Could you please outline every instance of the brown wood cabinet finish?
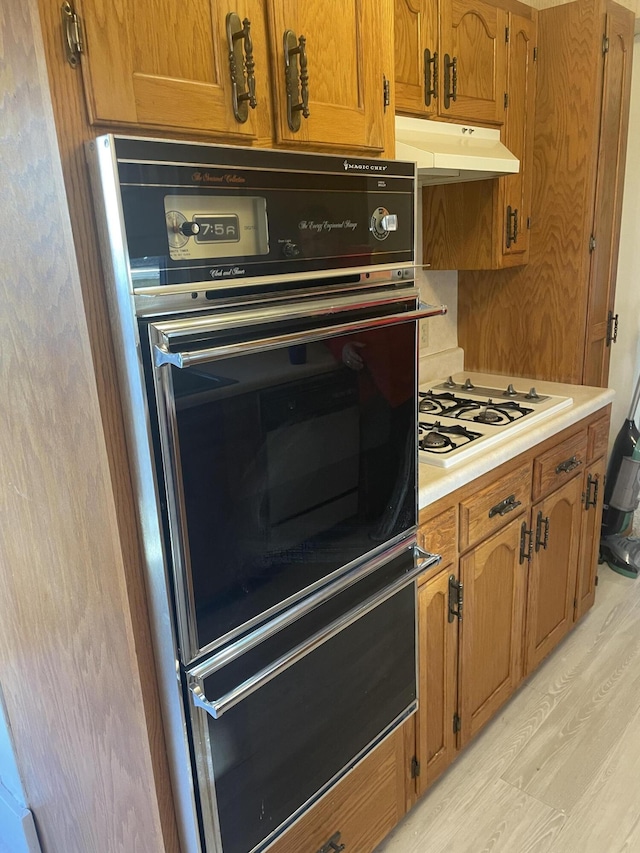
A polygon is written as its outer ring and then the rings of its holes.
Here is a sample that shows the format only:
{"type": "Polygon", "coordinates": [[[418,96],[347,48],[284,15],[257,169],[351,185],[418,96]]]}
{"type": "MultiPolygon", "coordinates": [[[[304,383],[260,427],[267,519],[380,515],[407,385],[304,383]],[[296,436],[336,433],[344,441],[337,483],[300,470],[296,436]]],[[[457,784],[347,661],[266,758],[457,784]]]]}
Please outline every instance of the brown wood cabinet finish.
{"type": "Polygon", "coordinates": [[[574,605],[574,621],[580,619],[593,605],[595,601],[596,582],[604,492],[604,481],[606,470],[605,459],[601,458],[589,466],[584,473],[582,497],[581,504],[582,512],[580,548],[574,605]]]}
{"type": "MultiPolygon", "coordinates": [[[[440,536],[438,544],[449,556],[461,553],[459,564],[454,561],[439,572],[421,576],[419,587],[420,704],[415,750],[422,768],[415,787],[420,796],[520,684],[594,602],[607,427],[610,408],[595,413],[421,511],[419,536],[432,541],[436,530],[443,530],[448,538],[440,536]],[[463,619],[448,621],[450,576],[462,583],[463,619]],[[511,512],[487,519],[489,506],[515,493],[522,503],[511,512]],[[555,467],[576,447],[584,464],[557,474],[555,467]],[[460,526],[439,524],[457,510],[460,526]],[[455,714],[459,725],[458,742],[449,723],[455,714]],[[531,540],[531,562],[527,557],[531,540]]],[[[455,610],[457,597],[451,599],[455,610]]]]}
{"type": "Polygon", "coordinates": [[[518,174],[498,179],[425,187],[422,194],[423,230],[423,260],[434,269],[496,269],[521,265],[528,261],[533,167],[533,138],[535,110],[535,88],[537,64],[534,60],[537,13],[531,9],[519,14],[511,11],[504,21],[508,23],[509,41],[505,46],[507,69],[504,87],[504,126],[502,136],[506,146],[520,159],[520,170],[518,174]]]}
{"type": "MultiPolygon", "coordinates": [[[[106,124],[132,128],[144,127],[209,135],[238,144],[289,145],[367,152],[376,156],[394,145],[388,141],[394,102],[385,107],[383,96],[385,77],[391,85],[393,72],[392,15],[391,0],[373,4],[358,0],[333,0],[329,21],[326,4],[316,0],[301,5],[287,0],[272,0],[267,4],[246,0],[230,4],[215,0],[196,0],[179,8],[169,3],[142,3],[125,0],[116,7],[98,0],[79,0],[78,5],[87,46],[81,62],[90,121],[94,124],[106,124]],[[254,75],[256,104],[243,123],[234,116],[227,25],[227,13],[235,13],[240,21],[249,20],[249,37],[242,40],[244,61],[236,63],[237,78],[254,75]],[[307,66],[304,72],[308,85],[308,117],[298,110],[299,128],[291,129],[285,79],[284,32],[294,32],[292,48],[303,38],[307,66]]],[[[301,103],[303,69],[300,63],[293,103],[301,103]]]]}
{"type": "Polygon", "coordinates": [[[436,575],[419,584],[418,592],[419,646],[418,654],[419,670],[419,704],[416,753],[421,768],[417,781],[418,795],[422,794],[444,771],[455,757],[456,747],[456,736],[453,725],[454,714],[457,709],[458,617],[450,618],[449,599],[450,593],[450,578],[458,579],[456,566],[452,564],[446,566],[436,575]]]}
{"type": "Polygon", "coordinates": [[[461,745],[466,744],[509,698],[520,682],[522,671],[521,649],[527,573],[519,561],[521,522],[517,519],[460,559],[460,577],[464,593],[464,608],[460,631],[459,700],[461,724],[461,745]]]}
{"type": "Polygon", "coordinates": [[[337,833],[336,845],[344,845],[345,853],[370,853],[405,814],[405,783],[410,764],[405,753],[405,727],[412,725],[413,720],[408,720],[378,746],[326,794],[279,839],[268,847],[269,853],[305,853],[333,849],[326,846],[337,833]]]}
{"type": "Polygon", "coordinates": [[[568,632],[573,624],[574,602],[581,530],[581,511],[582,477],[575,475],[573,479],[532,507],[531,534],[534,546],[529,572],[527,604],[525,674],[529,675],[568,632]]]}
{"type": "Polygon", "coordinates": [[[506,50],[505,31],[507,14],[502,4],[477,0],[395,0],[396,108],[401,112],[424,117],[434,116],[456,122],[503,124],[505,112],[504,97],[506,75],[506,50]]]}
{"type": "Polygon", "coordinates": [[[606,384],[608,355],[602,334],[613,297],[619,223],[619,208],[624,171],[624,145],[628,122],[631,47],[633,39],[633,13],[605,0],[578,0],[538,12],[538,75],[534,140],[534,185],[532,206],[529,263],[523,268],[490,272],[464,272],[459,275],[458,343],[464,348],[466,368],[575,383],[606,384]],[[606,23],[611,32],[608,52],[602,54],[606,23]]]}
{"type": "Polygon", "coordinates": [[[434,571],[439,572],[441,566],[455,562],[457,555],[456,543],[457,539],[457,513],[453,506],[427,521],[421,522],[418,534],[418,545],[431,553],[439,554],[442,558],[441,564],[434,571]]]}

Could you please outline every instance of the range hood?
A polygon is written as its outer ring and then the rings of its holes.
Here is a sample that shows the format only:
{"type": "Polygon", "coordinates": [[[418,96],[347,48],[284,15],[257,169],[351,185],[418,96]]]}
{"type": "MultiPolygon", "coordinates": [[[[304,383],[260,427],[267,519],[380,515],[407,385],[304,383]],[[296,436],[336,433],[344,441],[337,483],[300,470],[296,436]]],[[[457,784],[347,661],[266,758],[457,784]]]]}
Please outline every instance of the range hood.
{"type": "Polygon", "coordinates": [[[501,143],[499,130],[420,119],[396,116],[396,159],[416,162],[419,185],[440,184],[482,180],[519,172],[519,160],[501,143]]]}

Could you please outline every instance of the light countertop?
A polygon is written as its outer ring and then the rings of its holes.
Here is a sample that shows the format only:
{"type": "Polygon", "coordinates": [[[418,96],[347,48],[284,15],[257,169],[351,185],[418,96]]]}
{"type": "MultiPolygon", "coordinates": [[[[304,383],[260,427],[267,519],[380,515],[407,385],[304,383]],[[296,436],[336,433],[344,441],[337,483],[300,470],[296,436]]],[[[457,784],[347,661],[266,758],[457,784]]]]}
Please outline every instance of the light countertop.
{"type": "Polygon", "coordinates": [[[465,371],[454,375],[454,380],[460,384],[469,376],[476,386],[503,387],[511,381],[516,388],[534,385],[539,393],[570,397],[574,400],[571,406],[512,436],[505,435],[504,441],[485,450],[467,460],[446,469],[419,462],[419,508],[423,508],[529,449],[533,446],[549,438],[609,404],[613,400],[615,392],[611,389],[532,380],[465,371]]]}

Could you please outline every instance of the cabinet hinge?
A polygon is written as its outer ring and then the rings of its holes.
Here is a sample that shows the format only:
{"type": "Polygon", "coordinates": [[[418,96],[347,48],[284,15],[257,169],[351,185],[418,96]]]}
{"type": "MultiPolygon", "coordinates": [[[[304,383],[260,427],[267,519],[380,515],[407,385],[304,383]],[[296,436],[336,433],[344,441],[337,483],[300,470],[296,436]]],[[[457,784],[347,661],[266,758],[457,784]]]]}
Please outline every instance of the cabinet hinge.
{"type": "Polygon", "coordinates": [[[453,718],[453,733],[456,734],[460,732],[461,726],[461,720],[460,716],[456,713],[454,713],[453,718]]]}
{"type": "Polygon", "coordinates": [[[533,61],[536,62],[537,62],[538,58],[538,48],[536,45],[533,49],[533,61]]]}
{"type": "Polygon", "coordinates": [[[509,43],[510,39],[510,29],[507,25],[507,27],[505,27],[505,42],[508,43],[509,43]]]}
{"type": "Polygon", "coordinates": [[[508,93],[505,92],[504,95],[504,109],[507,109],[509,104],[509,97],[508,93]]]}
{"type": "Polygon", "coordinates": [[[387,107],[390,105],[390,81],[383,74],[383,99],[384,111],[386,112],[387,107]]]}
{"type": "Polygon", "coordinates": [[[609,37],[605,35],[603,36],[602,49],[603,54],[606,54],[609,50],[609,37]]]}
{"type": "Polygon", "coordinates": [[[415,755],[412,757],[411,764],[411,778],[418,778],[420,775],[420,763],[415,755]]]}
{"type": "Polygon", "coordinates": [[[589,240],[589,251],[591,252],[595,251],[597,244],[596,237],[592,234],[591,233],[589,240]]]}
{"type": "Polygon", "coordinates": [[[527,229],[530,229],[531,227],[531,218],[529,217],[527,217],[526,224],[527,229]]]}
{"type": "Polygon", "coordinates": [[[578,602],[577,598],[574,598],[574,602],[573,603],[574,609],[577,608],[578,602]]]}
{"type": "Polygon", "coordinates": [[[595,582],[595,586],[598,586],[599,580],[599,578],[597,574],[596,573],[595,582]]]}
{"type": "Polygon", "coordinates": [[[76,68],[80,61],[80,56],[84,51],[81,22],[70,3],[65,0],[61,7],[63,42],[67,60],[72,67],[76,68]]]}

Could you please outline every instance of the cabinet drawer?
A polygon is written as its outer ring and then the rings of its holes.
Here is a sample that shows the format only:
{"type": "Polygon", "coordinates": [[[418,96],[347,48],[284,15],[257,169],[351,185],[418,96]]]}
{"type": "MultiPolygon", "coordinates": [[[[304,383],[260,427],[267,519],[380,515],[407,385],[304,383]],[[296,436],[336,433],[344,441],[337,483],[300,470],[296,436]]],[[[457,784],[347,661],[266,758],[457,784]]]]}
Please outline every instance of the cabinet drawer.
{"type": "Polygon", "coordinates": [[[465,550],[499,529],[528,506],[531,488],[531,466],[528,462],[466,499],[460,503],[460,551],[465,550]]]}
{"type": "Polygon", "coordinates": [[[315,853],[324,849],[331,850],[330,840],[334,839],[336,848],[344,849],[344,853],[370,853],[403,817],[405,809],[404,770],[404,728],[413,722],[408,720],[366,757],[307,812],[281,837],[268,847],[268,853],[315,853]]]}
{"type": "Polygon", "coordinates": [[[431,572],[421,576],[421,580],[432,575],[446,565],[455,562],[457,550],[456,508],[452,506],[446,510],[420,526],[417,538],[419,546],[432,553],[441,554],[442,562],[431,572]]]}
{"type": "Polygon", "coordinates": [[[558,487],[584,469],[587,451],[587,431],[583,430],[571,436],[555,447],[537,457],[534,461],[533,476],[533,497],[534,501],[558,487]]]}
{"type": "Polygon", "coordinates": [[[587,440],[587,460],[589,463],[598,458],[605,455],[608,447],[608,443],[610,423],[609,412],[607,414],[593,423],[588,427],[587,440]]]}

